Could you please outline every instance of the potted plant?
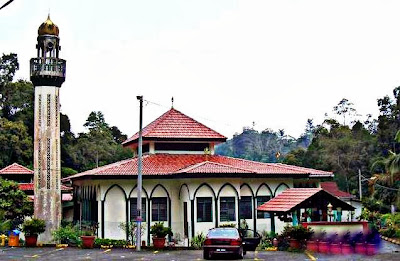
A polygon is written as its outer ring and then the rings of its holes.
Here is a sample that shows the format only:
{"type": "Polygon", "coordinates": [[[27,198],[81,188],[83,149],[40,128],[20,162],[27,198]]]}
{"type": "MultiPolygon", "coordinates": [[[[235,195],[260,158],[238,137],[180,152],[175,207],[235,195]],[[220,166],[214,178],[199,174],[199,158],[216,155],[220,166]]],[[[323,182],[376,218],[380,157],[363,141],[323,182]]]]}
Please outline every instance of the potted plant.
{"type": "Polygon", "coordinates": [[[46,225],[44,220],[36,218],[31,218],[33,219],[26,219],[22,225],[22,232],[24,232],[25,236],[25,245],[28,247],[35,247],[37,243],[37,239],[38,235],[44,232],[45,230],[46,225]]]}
{"type": "Polygon", "coordinates": [[[298,225],[296,226],[286,226],[282,234],[285,237],[289,239],[289,243],[291,248],[298,249],[302,248],[301,247],[303,243],[304,244],[306,240],[310,239],[313,233],[312,229],[303,227],[302,225],[298,225]]]}
{"type": "Polygon", "coordinates": [[[153,236],[153,244],[155,248],[159,248],[160,249],[164,247],[165,243],[165,236],[170,235],[168,236],[172,236],[173,235],[172,231],[170,227],[165,227],[163,223],[164,222],[157,222],[152,226],[151,227],[150,234],[154,235],[153,236]]]}
{"type": "Polygon", "coordinates": [[[62,244],[59,245],[64,247],[67,245],[74,246],[79,245],[81,240],[80,237],[81,233],[78,226],[74,226],[71,224],[65,224],[67,225],[63,225],[58,229],[53,231],[52,234],[54,240],[62,244]]]}
{"type": "Polygon", "coordinates": [[[93,248],[96,236],[95,235],[98,227],[98,223],[96,222],[87,222],[83,223],[82,221],[81,226],[81,235],[80,237],[82,241],[82,248],[93,248]]]}

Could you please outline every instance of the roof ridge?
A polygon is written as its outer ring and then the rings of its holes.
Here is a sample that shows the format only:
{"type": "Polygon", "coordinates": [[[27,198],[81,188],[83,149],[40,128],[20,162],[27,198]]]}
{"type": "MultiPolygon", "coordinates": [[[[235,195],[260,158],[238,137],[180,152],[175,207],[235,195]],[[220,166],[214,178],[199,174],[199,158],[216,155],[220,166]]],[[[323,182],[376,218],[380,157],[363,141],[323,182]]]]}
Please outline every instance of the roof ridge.
{"type": "Polygon", "coordinates": [[[213,161],[207,160],[202,162],[194,164],[188,167],[186,167],[180,170],[175,172],[176,173],[178,173],[187,172],[197,168],[206,164],[209,163],[216,165],[230,168],[235,169],[241,170],[246,172],[255,173],[257,172],[250,170],[234,166],[226,164],[213,161]]]}
{"type": "Polygon", "coordinates": [[[0,168],[0,173],[1,173],[15,166],[23,169],[27,171],[27,172],[34,173],[34,171],[16,162],[12,163],[12,164],[5,167],[1,169],[0,168]]]}

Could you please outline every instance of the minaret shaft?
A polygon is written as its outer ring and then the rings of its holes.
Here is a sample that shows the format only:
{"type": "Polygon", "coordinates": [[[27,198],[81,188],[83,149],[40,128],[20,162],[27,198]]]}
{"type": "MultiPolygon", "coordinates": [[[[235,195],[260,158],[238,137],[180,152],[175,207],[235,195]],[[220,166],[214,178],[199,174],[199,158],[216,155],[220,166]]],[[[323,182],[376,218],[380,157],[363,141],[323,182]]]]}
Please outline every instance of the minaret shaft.
{"type": "Polygon", "coordinates": [[[52,240],[51,235],[51,231],[58,229],[62,218],[61,191],[61,186],[60,182],[61,176],[60,133],[59,100],[59,88],[48,86],[35,86],[35,114],[34,147],[34,170],[35,194],[34,209],[35,217],[46,220],[46,232],[40,236],[40,241],[45,242],[49,242],[52,240]]]}

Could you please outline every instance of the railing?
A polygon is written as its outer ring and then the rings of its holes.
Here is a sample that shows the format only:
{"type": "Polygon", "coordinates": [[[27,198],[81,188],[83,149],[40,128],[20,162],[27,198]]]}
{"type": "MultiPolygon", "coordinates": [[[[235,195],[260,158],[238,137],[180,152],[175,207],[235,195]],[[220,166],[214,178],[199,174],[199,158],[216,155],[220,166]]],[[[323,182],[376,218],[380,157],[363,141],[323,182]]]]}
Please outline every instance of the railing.
{"type": "Polygon", "coordinates": [[[30,73],[31,77],[46,76],[50,76],[61,77],[65,78],[66,66],[66,61],[62,59],[56,58],[32,58],[30,61],[30,73]]]}

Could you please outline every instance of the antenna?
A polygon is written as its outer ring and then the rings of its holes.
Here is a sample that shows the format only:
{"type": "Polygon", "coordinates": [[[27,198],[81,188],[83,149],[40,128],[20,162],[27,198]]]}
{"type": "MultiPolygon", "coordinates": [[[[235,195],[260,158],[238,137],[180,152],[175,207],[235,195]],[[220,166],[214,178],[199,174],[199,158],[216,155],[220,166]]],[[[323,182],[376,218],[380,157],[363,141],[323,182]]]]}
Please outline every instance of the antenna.
{"type": "Polygon", "coordinates": [[[174,108],[174,97],[172,97],[171,100],[172,104],[172,108],[174,108]]]}

